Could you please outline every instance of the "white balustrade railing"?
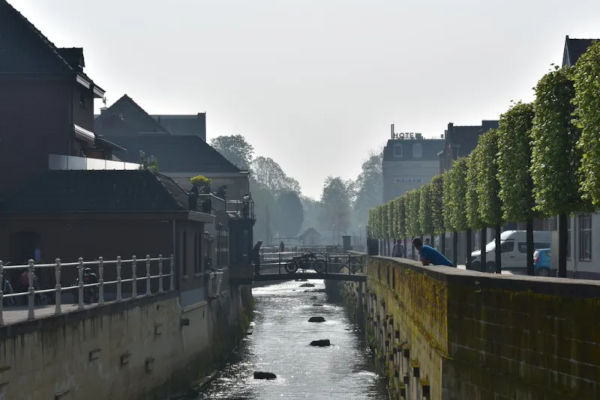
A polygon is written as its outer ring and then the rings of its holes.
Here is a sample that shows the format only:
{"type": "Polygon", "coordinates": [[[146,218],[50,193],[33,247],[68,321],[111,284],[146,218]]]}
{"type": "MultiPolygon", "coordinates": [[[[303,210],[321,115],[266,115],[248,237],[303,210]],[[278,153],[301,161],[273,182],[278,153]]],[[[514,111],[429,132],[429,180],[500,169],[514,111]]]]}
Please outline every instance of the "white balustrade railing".
{"type": "Polygon", "coordinates": [[[174,256],[166,257],[160,256],[152,258],[148,255],[143,259],[139,259],[134,255],[129,260],[118,257],[114,260],[105,260],[101,257],[93,261],[85,261],[81,258],[76,262],[63,263],[57,258],[53,264],[35,264],[34,260],[29,260],[27,265],[5,265],[0,259],[0,326],[4,325],[4,313],[13,310],[23,310],[16,304],[27,305],[27,320],[33,320],[36,316],[36,303],[49,305],[54,297],[54,314],[59,316],[63,311],[62,297],[66,293],[71,293],[78,310],[84,309],[86,303],[98,306],[105,305],[108,296],[111,302],[117,302],[134,299],[174,290],[174,256]],[[21,283],[21,291],[15,291],[6,275],[12,275],[13,281],[21,283]],[[70,274],[75,278],[71,284],[63,285],[64,278],[70,274]],[[50,286],[54,274],[54,287],[43,287],[50,286]],[[168,266],[168,271],[164,271],[165,261],[168,266]],[[143,264],[142,271],[137,270],[143,264]],[[142,294],[138,294],[139,287],[142,294]],[[143,271],[143,275],[137,275],[143,271]]]}

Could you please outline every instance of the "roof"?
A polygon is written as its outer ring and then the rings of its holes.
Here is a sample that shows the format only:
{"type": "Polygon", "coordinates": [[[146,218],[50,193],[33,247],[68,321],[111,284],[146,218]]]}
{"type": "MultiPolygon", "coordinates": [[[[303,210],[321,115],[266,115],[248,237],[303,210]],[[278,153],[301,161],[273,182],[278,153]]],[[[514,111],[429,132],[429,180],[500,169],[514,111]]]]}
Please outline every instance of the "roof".
{"type": "Polygon", "coordinates": [[[565,44],[563,54],[563,59],[562,66],[573,66],[577,61],[582,54],[586,51],[589,46],[600,39],[577,39],[571,38],[567,35],[565,39],[565,44]]]}
{"type": "Polygon", "coordinates": [[[199,113],[194,115],[151,115],[156,121],[173,135],[195,135],[200,137],[206,141],[206,113],[199,113]]]}
{"type": "Polygon", "coordinates": [[[129,96],[125,94],[107,109],[103,110],[101,114],[94,119],[94,128],[96,133],[106,136],[132,136],[140,134],[165,134],[169,133],[164,127],[153,118],[129,96]]]}
{"type": "Polygon", "coordinates": [[[160,171],[168,173],[179,172],[210,173],[237,173],[242,171],[234,165],[198,136],[177,136],[167,134],[155,135],[119,136],[105,136],[106,139],[127,149],[127,151],[115,151],[115,155],[124,161],[140,163],[140,151],[144,152],[146,156],[154,156],[157,160],[160,171]]]}
{"type": "Polygon", "coordinates": [[[307,229],[297,237],[302,240],[303,239],[307,236],[310,235],[318,235],[320,238],[321,234],[315,229],[311,227],[307,229]]]}
{"type": "Polygon", "coordinates": [[[21,191],[7,200],[0,210],[1,214],[46,214],[87,213],[154,213],[187,211],[187,194],[168,177],[154,174],[147,170],[105,170],[85,171],[67,170],[65,171],[47,171],[24,187],[21,191]]]}
{"type": "MultiPolygon", "coordinates": [[[[59,49],[38,29],[23,15],[5,0],[0,0],[0,45],[3,53],[0,59],[0,75],[5,74],[64,74],[74,76],[78,75],[91,82],[93,81],[83,73],[83,52],[82,48],[59,49]]],[[[96,85],[93,85],[103,93],[104,91],[96,85]]]]}
{"type": "Polygon", "coordinates": [[[450,149],[450,147],[454,149],[453,158],[456,158],[468,156],[474,149],[478,142],[480,135],[488,131],[488,130],[498,128],[498,120],[484,120],[481,125],[471,126],[460,126],[449,123],[446,131],[445,132],[445,144],[441,154],[446,154],[450,149]]]}

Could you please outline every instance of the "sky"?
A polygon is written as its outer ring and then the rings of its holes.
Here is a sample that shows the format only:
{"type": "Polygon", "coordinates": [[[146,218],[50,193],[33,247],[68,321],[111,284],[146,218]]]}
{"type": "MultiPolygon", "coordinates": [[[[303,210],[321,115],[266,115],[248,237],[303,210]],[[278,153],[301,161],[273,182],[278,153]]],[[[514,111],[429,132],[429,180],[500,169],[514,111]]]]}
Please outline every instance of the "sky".
{"type": "Polygon", "coordinates": [[[242,134],[255,147],[255,154],[274,158],[288,174],[299,181],[304,194],[319,199],[326,176],[356,177],[370,152],[380,150],[389,138],[391,122],[398,132],[421,132],[427,137],[439,138],[450,121],[458,125],[476,125],[483,119],[495,119],[510,106],[511,100],[533,101],[532,88],[552,63],[561,64],[565,34],[573,38],[600,38],[600,1],[594,0],[260,0],[8,0],[59,47],[84,47],[87,74],[106,91],[108,106],[126,93],[150,113],[171,114],[207,112],[207,140],[221,135],[242,134]]]}

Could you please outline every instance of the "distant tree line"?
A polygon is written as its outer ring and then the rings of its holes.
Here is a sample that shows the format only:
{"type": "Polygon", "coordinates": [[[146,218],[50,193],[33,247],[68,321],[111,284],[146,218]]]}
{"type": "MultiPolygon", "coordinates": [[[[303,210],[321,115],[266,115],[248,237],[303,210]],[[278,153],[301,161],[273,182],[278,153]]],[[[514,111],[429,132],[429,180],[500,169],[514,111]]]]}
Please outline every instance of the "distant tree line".
{"type": "MultiPolygon", "coordinates": [[[[411,238],[454,232],[452,245],[456,246],[457,232],[467,231],[467,264],[471,255],[470,231],[482,229],[481,248],[486,248],[485,227],[495,227],[495,259],[493,263],[498,273],[501,269],[500,226],[506,222],[527,222],[527,272],[533,275],[533,218],[558,215],[559,225],[558,274],[562,277],[566,276],[567,233],[567,218],[570,213],[595,210],[600,203],[600,41],[589,47],[573,67],[554,68],[540,79],[535,88],[535,100],[531,103],[516,102],[500,117],[499,128],[490,130],[481,136],[477,146],[469,156],[455,160],[451,169],[433,179],[430,183],[370,210],[367,230],[370,238],[384,240],[407,240],[411,238]]],[[[485,251],[482,251],[481,268],[486,267],[485,251]]]]}

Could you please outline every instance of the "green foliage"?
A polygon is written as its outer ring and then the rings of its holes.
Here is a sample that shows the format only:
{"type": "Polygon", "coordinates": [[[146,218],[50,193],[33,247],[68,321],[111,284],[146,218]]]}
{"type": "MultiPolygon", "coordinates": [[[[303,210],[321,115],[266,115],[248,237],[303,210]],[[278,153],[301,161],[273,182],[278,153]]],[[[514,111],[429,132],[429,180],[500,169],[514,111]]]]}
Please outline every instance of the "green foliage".
{"type": "Polygon", "coordinates": [[[253,158],[254,147],[248,143],[242,135],[231,135],[229,136],[219,136],[211,140],[211,146],[232,163],[239,168],[243,170],[250,170],[250,163],[253,158]]]}
{"type": "Polygon", "coordinates": [[[294,238],[300,231],[304,218],[304,209],[298,193],[294,191],[286,191],[281,193],[277,196],[275,226],[280,235],[286,238],[294,238]]]}
{"type": "Polygon", "coordinates": [[[562,213],[569,213],[581,209],[582,204],[579,189],[578,170],[581,166],[581,151],[577,147],[577,142],[581,136],[581,132],[572,122],[571,116],[575,110],[572,101],[575,95],[573,83],[569,77],[571,70],[568,66],[550,72],[540,79],[536,87],[535,114],[531,133],[532,139],[532,158],[531,173],[533,181],[536,209],[546,215],[554,215],[562,213]]]}
{"type": "Polygon", "coordinates": [[[582,179],[582,189],[585,199],[590,201],[595,206],[600,205],[600,42],[595,42],[587,50],[579,59],[576,64],[573,76],[575,91],[574,103],[576,108],[575,113],[577,126],[582,129],[581,136],[578,142],[578,147],[582,154],[582,160],[579,169],[582,179]]]}
{"type": "Polygon", "coordinates": [[[444,181],[444,175],[436,175],[432,180],[430,190],[431,214],[433,229],[434,234],[441,234],[445,231],[443,211],[443,203],[444,181]]]}
{"type": "Polygon", "coordinates": [[[476,147],[467,158],[467,169],[466,182],[468,183],[466,189],[466,205],[465,205],[467,224],[471,229],[482,229],[485,225],[482,220],[479,213],[479,202],[477,190],[479,169],[477,168],[481,165],[479,160],[481,156],[481,147],[476,147]]]}
{"type": "Polygon", "coordinates": [[[501,201],[498,195],[500,187],[497,177],[498,171],[497,159],[498,147],[498,134],[497,130],[493,129],[481,136],[477,146],[480,152],[477,158],[477,181],[478,209],[482,222],[487,226],[493,226],[502,223],[502,206],[501,201]]]}
{"type": "Polygon", "coordinates": [[[394,238],[394,208],[393,201],[389,201],[386,205],[387,211],[387,228],[386,232],[387,238],[394,238]]]}
{"type": "Polygon", "coordinates": [[[382,168],[382,152],[380,151],[377,153],[371,154],[367,160],[362,164],[361,172],[354,183],[355,189],[355,199],[353,203],[354,224],[359,228],[364,224],[367,217],[367,211],[373,207],[381,204],[382,200],[383,187],[382,168]]]}
{"type": "Polygon", "coordinates": [[[452,167],[449,171],[447,176],[448,182],[447,188],[450,192],[446,195],[447,200],[449,227],[455,231],[462,231],[468,228],[465,209],[466,207],[466,182],[467,166],[465,158],[460,158],[455,160],[452,167]]]}
{"type": "Polygon", "coordinates": [[[412,190],[407,193],[407,232],[410,237],[416,237],[422,235],[419,218],[420,204],[420,195],[419,190],[412,190]]]}
{"type": "Polygon", "coordinates": [[[191,178],[190,177],[190,181],[193,185],[198,186],[209,186],[211,182],[211,179],[205,176],[201,175],[198,175],[191,178]]]}
{"type": "Polygon", "coordinates": [[[451,174],[450,169],[442,174],[443,186],[442,204],[443,208],[442,213],[443,218],[443,222],[445,229],[449,230],[453,230],[453,227],[451,219],[451,212],[452,196],[450,174],[451,174]]]}
{"type": "Polygon", "coordinates": [[[254,159],[251,164],[252,175],[255,180],[267,187],[275,193],[293,191],[300,195],[301,191],[298,181],[286,175],[286,174],[278,163],[272,159],[268,157],[259,156],[254,159]]]}
{"type": "Polygon", "coordinates": [[[398,234],[398,238],[402,239],[403,238],[407,237],[406,214],[406,196],[402,196],[397,199],[397,210],[398,230],[397,228],[398,234]]]}
{"type": "Polygon", "coordinates": [[[433,228],[432,214],[431,193],[431,184],[426,184],[419,189],[420,198],[419,203],[419,222],[420,230],[422,234],[432,234],[434,229],[433,228]]]}
{"type": "Polygon", "coordinates": [[[350,224],[350,214],[351,200],[348,186],[340,177],[328,177],[325,182],[321,199],[321,228],[332,233],[333,237],[338,240],[339,236],[347,232],[350,224]]]}
{"type": "MultiPolygon", "coordinates": [[[[498,149],[497,156],[497,179],[500,189],[498,195],[501,200],[504,221],[525,221],[533,216],[533,204],[532,182],[530,172],[531,163],[530,158],[531,153],[530,134],[534,113],[533,104],[517,102],[507,112],[501,115],[496,137],[498,149]]],[[[489,215],[495,220],[497,216],[493,213],[489,215]]],[[[496,211],[491,203],[492,207],[487,210],[496,211]]]]}

